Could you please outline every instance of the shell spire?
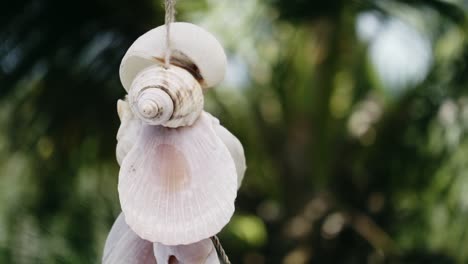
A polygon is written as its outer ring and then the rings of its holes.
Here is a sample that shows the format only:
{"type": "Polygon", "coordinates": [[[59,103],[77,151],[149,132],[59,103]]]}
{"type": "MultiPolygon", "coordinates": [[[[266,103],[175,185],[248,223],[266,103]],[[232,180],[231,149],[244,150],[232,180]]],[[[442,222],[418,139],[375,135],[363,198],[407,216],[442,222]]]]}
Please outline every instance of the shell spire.
{"type": "Polygon", "coordinates": [[[138,74],[133,82],[129,91],[129,103],[132,110],[137,117],[146,123],[152,125],[162,125],[168,127],[191,126],[202,112],[204,99],[201,86],[191,74],[182,68],[171,65],[168,69],[155,65],[145,69],[138,74]]]}

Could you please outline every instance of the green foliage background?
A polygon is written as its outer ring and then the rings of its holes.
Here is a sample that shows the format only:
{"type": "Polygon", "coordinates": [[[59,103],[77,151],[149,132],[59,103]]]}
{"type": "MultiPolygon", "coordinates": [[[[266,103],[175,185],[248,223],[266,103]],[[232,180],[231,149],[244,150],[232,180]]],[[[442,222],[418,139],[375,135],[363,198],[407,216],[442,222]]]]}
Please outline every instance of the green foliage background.
{"type": "MultiPolygon", "coordinates": [[[[226,48],[230,62],[227,81],[206,93],[206,108],[242,141],[247,158],[248,169],[236,203],[236,215],[219,236],[233,263],[466,263],[468,259],[468,89],[468,2],[461,0],[330,0],[326,1],[280,0],[214,0],[198,1],[178,0],[177,19],[200,24],[216,35],[226,48]],[[420,78],[405,81],[411,72],[402,66],[395,81],[390,68],[382,72],[370,54],[381,33],[393,21],[398,21],[428,42],[426,71],[419,70],[420,78]],[[380,26],[367,39],[359,35],[359,21],[369,13],[380,26]]],[[[116,101],[125,95],[118,78],[118,67],[124,52],[139,35],[164,22],[162,1],[87,0],[77,1],[40,0],[19,0],[0,2],[0,263],[99,263],[105,238],[120,209],[117,194],[118,167],[114,152],[119,121],[116,112],[116,101]]],[[[400,56],[388,41],[388,48],[379,51],[394,57],[400,56]]],[[[417,55],[404,58],[406,65],[415,65],[417,55]]],[[[398,40],[409,46],[415,39],[398,40]]]]}

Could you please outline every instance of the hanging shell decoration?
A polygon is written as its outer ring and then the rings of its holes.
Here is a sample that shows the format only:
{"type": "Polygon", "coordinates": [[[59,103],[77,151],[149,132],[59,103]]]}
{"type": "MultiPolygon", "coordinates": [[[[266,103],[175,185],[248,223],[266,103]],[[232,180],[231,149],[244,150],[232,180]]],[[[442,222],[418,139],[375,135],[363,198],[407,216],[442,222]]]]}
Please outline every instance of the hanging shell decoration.
{"type": "Polygon", "coordinates": [[[171,23],[171,50],[170,65],[165,68],[164,61],[166,50],[166,27],[161,26],[149,31],[135,41],[124,56],[120,69],[120,79],[128,94],[125,99],[117,101],[117,109],[121,123],[117,136],[116,156],[120,167],[118,189],[122,212],[114,224],[105,245],[103,263],[220,263],[210,238],[218,233],[228,223],[234,212],[234,202],[246,169],[244,151],[238,139],[219,123],[218,119],[203,110],[203,90],[216,85],[224,78],[226,67],[226,57],[220,43],[208,32],[192,23],[171,23]]]}

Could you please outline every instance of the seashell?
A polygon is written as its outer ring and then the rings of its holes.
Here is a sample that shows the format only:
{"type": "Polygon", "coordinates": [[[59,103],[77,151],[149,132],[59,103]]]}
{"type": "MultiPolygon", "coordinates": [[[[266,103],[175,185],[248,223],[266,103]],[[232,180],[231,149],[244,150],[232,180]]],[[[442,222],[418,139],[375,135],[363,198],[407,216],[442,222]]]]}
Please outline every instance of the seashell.
{"type": "MultiPolygon", "coordinates": [[[[192,74],[198,81],[203,88],[206,88],[214,86],[224,79],[226,68],[226,57],[223,48],[213,35],[202,28],[190,23],[176,22],[170,24],[171,30],[170,40],[171,52],[170,64],[183,68],[192,74]]],[[[131,86],[138,73],[149,66],[157,64],[163,66],[166,50],[166,26],[162,25],[145,33],[136,40],[127,51],[121,63],[119,72],[121,81],[125,89],[128,93],[131,86]]]]}
{"type": "Polygon", "coordinates": [[[116,155],[119,166],[122,162],[122,161],[127,154],[133,146],[139,134],[142,123],[139,119],[134,116],[127,101],[128,100],[118,100],[117,105],[117,110],[121,123],[117,134],[117,138],[116,155]]]}
{"type": "Polygon", "coordinates": [[[235,164],[228,149],[215,132],[214,125],[214,118],[203,111],[198,120],[190,127],[181,127],[174,129],[157,126],[143,125],[138,140],[122,162],[119,177],[118,189],[121,206],[125,216],[126,222],[141,238],[154,242],[158,242],[168,245],[190,244],[212,236],[220,231],[229,221],[234,211],[234,201],[236,196],[237,176],[235,164]]]}
{"type": "Polygon", "coordinates": [[[202,89],[196,79],[187,71],[179,67],[171,65],[167,70],[159,65],[154,65],[144,69],[137,74],[129,90],[129,96],[128,96],[130,107],[135,115],[140,119],[150,125],[162,125],[168,127],[191,126],[203,111],[203,94],[202,89]]]}
{"type": "Polygon", "coordinates": [[[153,244],[154,251],[154,255],[156,259],[157,263],[166,263],[173,264],[171,263],[204,264],[220,264],[217,254],[216,250],[211,240],[209,239],[204,239],[204,240],[197,242],[193,244],[186,245],[168,246],[158,243],[153,244]]]}
{"type": "Polygon", "coordinates": [[[241,185],[247,167],[246,165],[246,161],[243,147],[240,141],[231,133],[225,128],[219,124],[219,120],[213,117],[214,123],[214,128],[216,134],[226,146],[230,153],[234,161],[236,167],[237,177],[237,184],[238,182],[237,188],[239,189],[241,185]]]}
{"type": "Polygon", "coordinates": [[[152,243],[141,238],[136,235],[125,222],[123,213],[121,213],[116,220],[113,225],[106,240],[102,261],[103,264],[171,264],[175,263],[206,264],[220,264],[214,245],[209,238],[192,244],[186,245],[168,246],[158,243],[152,243]]]}
{"type": "Polygon", "coordinates": [[[115,221],[107,238],[105,243],[102,261],[103,264],[156,264],[156,261],[153,250],[153,244],[150,242],[142,239],[135,234],[128,226],[125,222],[122,212],[115,221]]]}

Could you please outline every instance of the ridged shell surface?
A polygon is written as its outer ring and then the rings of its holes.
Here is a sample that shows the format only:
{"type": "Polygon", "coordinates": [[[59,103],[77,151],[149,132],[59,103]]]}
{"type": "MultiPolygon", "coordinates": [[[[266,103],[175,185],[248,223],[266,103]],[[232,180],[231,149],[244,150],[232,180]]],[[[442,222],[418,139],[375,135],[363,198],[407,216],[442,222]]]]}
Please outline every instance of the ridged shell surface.
{"type": "Polygon", "coordinates": [[[105,244],[102,262],[104,264],[156,264],[156,261],[153,250],[153,244],[150,242],[142,239],[135,234],[128,226],[125,222],[123,214],[121,213],[112,227],[105,244]]]}
{"type": "Polygon", "coordinates": [[[137,141],[132,149],[124,159],[121,165],[118,188],[121,206],[126,218],[126,222],[140,237],[153,242],[158,242],[168,245],[190,244],[215,235],[228,223],[234,211],[234,203],[237,187],[237,175],[235,165],[230,153],[225,145],[216,134],[213,127],[213,116],[203,112],[198,120],[190,127],[183,127],[172,129],[159,126],[152,126],[144,125],[137,141]]]}

